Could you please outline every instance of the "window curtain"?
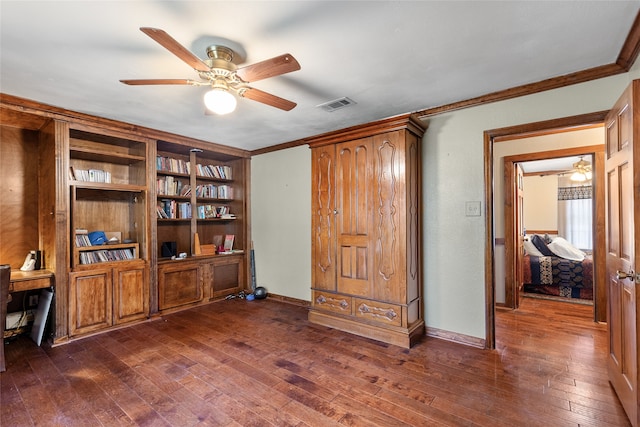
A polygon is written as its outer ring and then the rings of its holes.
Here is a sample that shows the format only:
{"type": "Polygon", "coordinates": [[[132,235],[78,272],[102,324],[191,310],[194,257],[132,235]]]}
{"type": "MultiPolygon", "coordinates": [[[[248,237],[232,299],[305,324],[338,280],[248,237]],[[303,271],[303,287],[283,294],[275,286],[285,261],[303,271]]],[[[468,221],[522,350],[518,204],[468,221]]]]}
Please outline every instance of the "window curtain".
{"type": "Polygon", "coordinates": [[[593,248],[592,229],[592,186],[558,187],[558,231],[561,236],[578,248],[585,250],[590,250],[593,248]]]}

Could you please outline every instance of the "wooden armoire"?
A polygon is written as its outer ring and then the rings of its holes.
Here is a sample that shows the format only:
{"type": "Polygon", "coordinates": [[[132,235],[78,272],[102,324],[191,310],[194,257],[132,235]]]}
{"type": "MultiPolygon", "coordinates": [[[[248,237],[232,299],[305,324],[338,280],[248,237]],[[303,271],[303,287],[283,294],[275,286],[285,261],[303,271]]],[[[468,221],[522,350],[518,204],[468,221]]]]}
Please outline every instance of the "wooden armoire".
{"type": "Polygon", "coordinates": [[[312,300],[309,318],[311,322],[331,327],[373,339],[408,348],[424,334],[421,243],[422,239],[421,170],[421,140],[425,130],[421,122],[408,114],[319,136],[309,141],[312,152],[312,300]]]}

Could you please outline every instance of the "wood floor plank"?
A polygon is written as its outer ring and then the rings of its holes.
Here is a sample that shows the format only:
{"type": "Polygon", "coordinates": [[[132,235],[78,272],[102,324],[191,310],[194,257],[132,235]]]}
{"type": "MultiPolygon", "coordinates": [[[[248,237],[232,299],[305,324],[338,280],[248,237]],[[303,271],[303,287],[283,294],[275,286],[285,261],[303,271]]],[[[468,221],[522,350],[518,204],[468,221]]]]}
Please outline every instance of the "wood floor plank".
{"type": "Polygon", "coordinates": [[[498,310],[496,317],[497,350],[489,351],[425,336],[410,350],[308,323],[308,309],[270,299],[259,301],[231,300],[174,313],[156,320],[74,341],[60,347],[37,346],[26,337],[19,337],[6,345],[7,372],[0,374],[0,426],[64,425],[179,426],[203,425],[224,426],[477,426],[629,426],[628,420],[608,381],[606,370],[606,326],[592,322],[592,307],[525,298],[518,310],[498,310]]]}

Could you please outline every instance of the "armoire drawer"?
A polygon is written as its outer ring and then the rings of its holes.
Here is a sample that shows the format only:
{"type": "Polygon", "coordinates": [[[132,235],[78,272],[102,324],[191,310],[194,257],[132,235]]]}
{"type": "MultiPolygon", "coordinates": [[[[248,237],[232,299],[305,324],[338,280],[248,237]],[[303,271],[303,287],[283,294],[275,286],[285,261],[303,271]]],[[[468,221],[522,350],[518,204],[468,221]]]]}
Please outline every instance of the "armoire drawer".
{"type": "Polygon", "coordinates": [[[313,291],[313,307],[316,308],[344,314],[351,315],[352,311],[352,298],[344,295],[317,291],[313,291]]]}
{"type": "Polygon", "coordinates": [[[397,305],[357,298],[354,302],[355,308],[355,313],[356,317],[365,320],[381,323],[386,325],[401,326],[402,324],[402,307],[397,305]]]}

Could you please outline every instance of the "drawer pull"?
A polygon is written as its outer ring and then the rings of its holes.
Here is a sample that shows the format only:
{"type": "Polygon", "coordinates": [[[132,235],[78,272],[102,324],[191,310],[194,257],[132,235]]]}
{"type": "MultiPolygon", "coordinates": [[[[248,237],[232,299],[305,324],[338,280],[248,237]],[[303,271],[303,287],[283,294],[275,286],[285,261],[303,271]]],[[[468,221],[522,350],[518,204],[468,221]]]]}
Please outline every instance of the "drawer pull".
{"type": "Polygon", "coordinates": [[[390,321],[392,321],[398,316],[396,312],[391,308],[386,308],[371,307],[363,303],[361,303],[357,310],[362,314],[368,314],[374,317],[386,318],[390,321]]]}

